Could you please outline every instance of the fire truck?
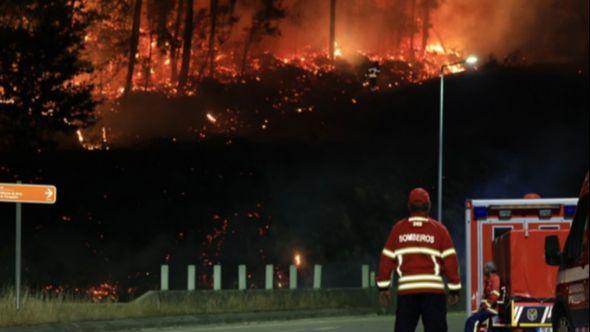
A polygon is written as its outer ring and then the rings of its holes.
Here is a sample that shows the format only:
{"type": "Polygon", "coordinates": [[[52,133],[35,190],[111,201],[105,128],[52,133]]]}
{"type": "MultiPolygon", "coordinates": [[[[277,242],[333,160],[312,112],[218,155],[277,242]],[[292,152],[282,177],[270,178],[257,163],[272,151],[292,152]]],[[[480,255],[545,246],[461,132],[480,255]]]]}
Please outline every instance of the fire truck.
{"type": "Polygon", "coordinates": [[[496,264],[501,281],[501,296],[498,302],[498,315],[493,317],[487,324],[487,331],[520,331],[524,330],[537,331],[551,331],[552,321],[552,311],[555,301],[555,285],[558,271],[557,267],[547,264],[543,255],[546,237],[550,236],[560,243],[564,243],[570,229],[576,210],[578,198],[566,198],[550,199],[538,198],[530,199],[492,199],[486,200],[472,199],[466,201],[465,223],[466,237],[466,309],[468,316],[480,307],[483,291],[483,265],[490,260],[496,264]]]}
{"type": "Polygon", "coordinates": [[[581,190],[577,208],[570,232],[565,243],[565,248],[561,249],[561,239],[554,236],[547,236],[545,244],[545,257],[547,264],[560,268],[556,284],[556,302],[553,308],[552,315],[553,330],[556,332],[589,331],[589,241],[589,215],[589,186],[587,174],[581,190]]]}

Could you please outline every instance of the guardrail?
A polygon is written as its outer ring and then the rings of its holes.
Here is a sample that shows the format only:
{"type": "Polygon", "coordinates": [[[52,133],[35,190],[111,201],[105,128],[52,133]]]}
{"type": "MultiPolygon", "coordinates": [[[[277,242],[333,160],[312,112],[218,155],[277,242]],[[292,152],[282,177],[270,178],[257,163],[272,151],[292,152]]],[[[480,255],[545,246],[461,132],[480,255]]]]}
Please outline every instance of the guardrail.
{"type": "MultiPolygon", "coordinates": [[[[359,286],[363,289],[375,288],[375,272],[370,270],[369,265],[365,264],[360,266],[359,286]]],[[[161,265],[160,278],[160,290],[165,291],[170,290],[169,284],[170,276],[170,270],[168,265],[161,265]]],[[[222,289],[222,265],[213,265],[213,283],[212,290],[217,291],[222,289]]],[[[322,265],[316,264],[313,267],[313,280],[312,289],[322,289],[322,280],[323,272],[322,265]]],[[[191,291],[195,290],[196,280],[196,269],[195,265],[187,265],[187,277],[186,290],[191,291]]],[[[247,270],[246,265],[238,265],[238,290],[247,290],[247,270]]],[[[274,265],[268,264],[265,270],[265,290],[270,290],[274,289],[274,265]]],[[[296,265],[289,265],[289,289],[293,290],[298,288],[297,278],[298,272],[296,265]]]]}
{"type": "MultiPolygon", "coordinates": [[[[274,288],[274,265],[266,265],[265,272],[264,289],[247,289],[247,269],[245,265],[238,265],[238,288],[222,288],[222,265],[214,265],[212,270],[213,278],[212,289],[195,290],[196,270],[195,265],[188,265],[187,270],[187,283],[186,290],[169,290],[170,270],[167,264],[161,266],[161,281],[160,290],[147,292],[134,301],[138,303],[156,304],[160,306],[180,305],[191,308],[191,312],[207,313],[216,313],[278,311],[323,309],[336,310],[351,310],[351,312],[366,313],[389,314],[393,313],[397,297],[392,296],[392,304],[386,308],[381,307],[378,301],[378,291],[375,284],[375,272],[370,270],[370,265],[360,265],[359,287],[339,288],[323,288],[322,279],[324,271],[321,265],[315,264],[313,268],[313,283],[308,287],[304,288],[298,287],[297,278],[297,267],[292,264],[289,268],[289,288],[274,288]]],[[[449,307],[449,311],[461,311],[465,302],[465,295],[462,291],[459,305],[449,307]]]]}

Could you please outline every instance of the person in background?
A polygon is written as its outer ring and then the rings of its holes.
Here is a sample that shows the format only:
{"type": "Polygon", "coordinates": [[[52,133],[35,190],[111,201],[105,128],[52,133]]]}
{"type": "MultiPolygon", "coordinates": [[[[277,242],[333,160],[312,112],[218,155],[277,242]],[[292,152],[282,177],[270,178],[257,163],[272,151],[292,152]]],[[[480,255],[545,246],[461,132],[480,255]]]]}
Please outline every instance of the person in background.
{"type": "Polygon", "coordinates": [[[477,332],[481,323],[498,314],[497,307],[497,301],[500,296],[500,278],[493,262],[487,262],[484,267],[484,292],[482,301],[479,310],[472,314],[467,320],[465,326],[465,332],[477,332]]]}
{"type": "Polygon", "coordinates": [[[380,66],[378,61],[375,61],[369,69],[365,75],[368,78],[370,91],[374,92],[380,89],[377,84],[377,82],[378,76],[380,72],[380,66]]]}

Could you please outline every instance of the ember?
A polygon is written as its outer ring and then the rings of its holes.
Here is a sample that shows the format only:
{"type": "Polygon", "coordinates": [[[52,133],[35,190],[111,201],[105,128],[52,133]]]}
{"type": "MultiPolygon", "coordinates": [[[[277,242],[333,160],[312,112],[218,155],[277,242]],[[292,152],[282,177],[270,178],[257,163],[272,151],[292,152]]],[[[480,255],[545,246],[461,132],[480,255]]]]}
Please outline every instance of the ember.
{"type": "Polygon", "coordinates": [[[88,295],[93,302],[114,302],[118,301],[119,296],[118,295],[118,286],[115,284],[110,284],[105,282],[95,286],[93,286],[88,289],[87,292],[88,295]]]}

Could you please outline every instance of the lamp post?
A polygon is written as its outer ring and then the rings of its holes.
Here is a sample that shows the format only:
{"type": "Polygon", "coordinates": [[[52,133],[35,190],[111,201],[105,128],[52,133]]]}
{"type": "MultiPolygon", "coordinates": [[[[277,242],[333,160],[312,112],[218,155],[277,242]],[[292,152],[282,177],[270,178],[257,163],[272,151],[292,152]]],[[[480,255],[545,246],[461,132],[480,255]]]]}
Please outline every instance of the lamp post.
{"type": "Polygon", "coordinates": [[[474,65],[478,60],[476,56],[472,55],[466,58],[461,61],[449,64],[445,64],[441,66],[440,73],[440,90],[439,125],[439,152],[438,171],[437,214],[437,218],[439,222],[442,222],[442,199],[443,165],[443,131],[444,99],[444,72],[447,67],[458,65],[474,65]]]}

